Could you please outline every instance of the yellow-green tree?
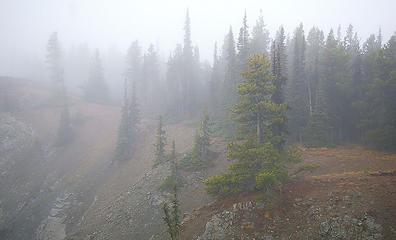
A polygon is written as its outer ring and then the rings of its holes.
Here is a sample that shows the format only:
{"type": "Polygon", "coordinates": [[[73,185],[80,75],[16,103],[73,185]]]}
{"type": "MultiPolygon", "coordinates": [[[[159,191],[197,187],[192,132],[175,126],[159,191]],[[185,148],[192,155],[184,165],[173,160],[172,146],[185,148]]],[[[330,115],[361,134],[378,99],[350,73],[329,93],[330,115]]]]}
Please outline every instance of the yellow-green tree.
{"type": "Polygon", "coordinates": [[[235,105],[232,111],[235,116],[233,120],[239,123],[239,127],[240,135],[232,142],[228,143],[228,159],[237,161],[229,167],[230,171],[204,180],[205,187],[209,194],[216,197],[221,197],[235,193],[258,190],[262,189],[269,190],[279,189],[283,180],[287,178],[287,172],[284,167],[284,162],[298,159],[290,151],[286,151],[282,148],[273,147],[281,140],[282,135],[276,136],[272,133],[272,125],[280,121],[285,121],[284,116],[286,105],[282,103],[275,103],[272,97],[276,89],[274,84],[275,78],[270,70],[270,64],[267,60],[265,54],[261,55],[253,55],[248,60],[248,70],[241,75],[246,79],[238,86],[238,92],[240,96],[240,102],[235,105]]]}

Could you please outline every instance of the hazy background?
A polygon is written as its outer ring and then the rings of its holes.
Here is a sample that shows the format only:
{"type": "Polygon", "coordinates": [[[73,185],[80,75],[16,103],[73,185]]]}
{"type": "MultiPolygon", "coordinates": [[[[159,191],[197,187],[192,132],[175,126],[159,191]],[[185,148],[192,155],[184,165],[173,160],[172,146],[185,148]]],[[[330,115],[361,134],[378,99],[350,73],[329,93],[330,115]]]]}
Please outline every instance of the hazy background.
{"type": "MultiPolygon", "coordinates": [[[[122,57],[133,40],[138,39],[144,52],[150,43],[155,44],[161,56],[161,60],[166,61],[170,51],[179,43],[183,42],[183,27],[187,7],[190,11],[193,44],[200,47],[201,60],[211,61],[214,42],[221,44],[230,24],[236,37],[240,28],[245,8],[248,19],[248,24],[251,30],[262,8],[265,23],[270,31],[272,37],[278,27],[283,24],[287,34],[291,34],[298,23],[303,22],[306,33],[313,26],[317,26],[327,34],[331,27],[336,30],[340,23],[343,34],[348,24],[352,24],[363,42],[372,33],[377,33],[380,26],[386,42],[396,27],[395,15],[396,9],[396,1],[392,0],[308,0],[304,1],[282,0],[273,1],[263,0],[258,1],[248,0],[243,1],[205,0],[183,0],[161,1],[147,0],[141,1],[97,0],[0,0],[0,75],[8,75],[38,79],[46,77],[45,66],[45,50],[48,38],[52,32],[57,31],[64,50],[69,52],[71,48],[85,44],[91,49],[99,48],[103,56],[105,71],[110,85],[114,76],[123,74],[106,70],[108,61],[122,57]]],[[[119,66],[121,71],[124,66],[119,66]]]]}

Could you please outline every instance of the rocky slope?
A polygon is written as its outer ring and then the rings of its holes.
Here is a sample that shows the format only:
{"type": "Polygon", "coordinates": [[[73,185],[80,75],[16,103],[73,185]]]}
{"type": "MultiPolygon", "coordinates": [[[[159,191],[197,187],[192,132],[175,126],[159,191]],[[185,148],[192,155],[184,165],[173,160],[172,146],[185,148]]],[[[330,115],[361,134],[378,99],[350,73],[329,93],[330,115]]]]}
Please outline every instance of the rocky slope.
{"type": "Polygon", "coordinates": [[[218,240],[225,239],[358,239],[396,239],[396,155],[369,151],[356,146],[333,149],[302,149],[304,163],[316,164],[320,167],[312,173],[300,173],[293,176],[284,186],[281,194],[282,198],[276,207],[267,206],[261,199],[265,193],[254,193],[231,197],[201,208],[199,216],[195,217],[184,226],[183,239],[218,240]],[[371,165],[371,170],[357,171],[363,168],[365,164],[371,165]],[[332,167],[321,168],[328,165],[332,167]],[[363,162],[359,167],[358,162],[363,162]],[[345,168],[351,171],[345,172],[345,168]]]}

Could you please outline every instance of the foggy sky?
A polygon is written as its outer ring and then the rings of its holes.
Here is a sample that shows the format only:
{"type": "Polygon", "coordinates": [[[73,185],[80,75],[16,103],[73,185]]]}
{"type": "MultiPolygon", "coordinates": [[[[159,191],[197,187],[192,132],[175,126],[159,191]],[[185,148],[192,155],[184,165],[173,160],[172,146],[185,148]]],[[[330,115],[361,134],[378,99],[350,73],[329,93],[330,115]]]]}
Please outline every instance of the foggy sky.
{"type": "Polygon", "coordinates": [[[144,51],[151,42],[159,47],[161,55],[164,61],[177,43],[183,43],[183,27],[187,7],[190,12],[193,44],[199,46],[202,59],[211,60],[215,40],[220,46],[231,24],[236,38],[239,31],[245,8],[248,16],[248,24],[251,30],[262,8],[265,23],[270,31],[272,38],[281,24],[285,27],[286,33],[291,34],[301,21],[304,25],[306,35],[312,26],[316,26],[325,31],[326,36],[331,27],[336,30],[340,23],[343,34],[350,23],[354,26],[362,42],[372,33],[377,33],[380,26],[386,42],[396,29],[395,13],[396,9],[396,0],[308,0],[304,1],[282,0],[271,1],[265,0],[227,0],[193,0],[187,1],[181,0],[163,1],[145,0],[141,1],[131,0],[127,1],[115,0],[0,0],[0,75],[19,75],[19,69],[28,65],[36,72],[42,66],[31,64],[45,61],[45,47],[50,34],[56,30],[64,50],[68,50],[72,45],[87,43],[90,48],[98,48],[105,53],[111,48],[123,55],[133,40],[139,39],[144,51]]]}

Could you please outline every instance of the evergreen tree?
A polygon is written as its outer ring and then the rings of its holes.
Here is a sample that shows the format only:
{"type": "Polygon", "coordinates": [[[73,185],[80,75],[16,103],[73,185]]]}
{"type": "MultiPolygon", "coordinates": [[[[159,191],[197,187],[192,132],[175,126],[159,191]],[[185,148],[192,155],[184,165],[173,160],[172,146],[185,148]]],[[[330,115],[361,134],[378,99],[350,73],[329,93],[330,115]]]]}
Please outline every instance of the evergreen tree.
{"type": "Polygon", "coordinates": [[[109,100],[109,91],[105,81],[104,76],[103,67],[101,62],[100,55],[98,50],[96,50],[95,55],[93,59],[93,61],[91,65],[91,69],[89,79],[85,87],[85,98],[86,100],[98,103],[107,103],[109,100]]]}
{"type": "Polygon", "coordinates": [[[205,110],[204,112],[201,121],[199,141],[199,154],[202,159],[208,159],[209,154],[210,138],[210,121],[209,116],[205,110]]]}
{"type": "Polygon", "coordinates": [[[260,54],[267,53],[268,51],[269,46],[270,42],[269,32],[266,28],[264,22],[263,16],[262,14],[262,10],[260,10],[260,14],[258,20],[257,18],[256,24],[253,28],[252,33],[252,37],[249,50],[250,54],[260,54]]]}
{"type": "Polygon", "coordinates": [[[125,79],[124,86],[124,97],[123,104],[121,112],[121,118],[118,131],[118,137],[113,161],[116,160],[123,161],[127,160],[132,156],[132,152],[134,145],[136,141],[138,130],[137,125],[139,122],[139,111],[135,91],[135,86],[132,87],[132,94],[128,94],[128,90],[129,88],[127,79],[125,79]]]}
{"type": "Polygon", "coordinates": [[[155,150],[155,155],[154,166],[156,166],[159,164],[163,163],[165,159],[165,153],[166,137],[166,133],[164,129],[163,128],[162,116],[160,116],[159,119],[157,130],[156,139],[156,143],[154,144],[155,150]]]}
{"type": "Polygon", "coordinates": [[[62,94],[66,93],[63,91],[64,85],[63,71],[62,62],[62,53],[60,44],[58,38],[57,32],[53,32],[50,37],[47,44],[47,52],[46,59],[48,67],[49,72],[49,76],[53,89],[53,97],[56,102],[60,102],[62,106],[62,103],[64,97],[62,94]]]}
{"type": "Polygon", "coordinates": [[[182,47],[179,43],[174,51],[174,52],[170,54],[167,64],[166,80],[168,93],[168,104],[167,111],[169,115],[177,119],[181,118],[183,114],[184,104],[183,100],[184,94],[183,92],[184,88],[183,73],[182,75],[183,69],[183,58],[182,47]]]}
{"type": "Polygon", "coordinates": [[[290,153],[283,150],[278,151],[273,144],[273,135],[270,126],[286,108],[285,104],[277,104],[271,100],[275,89],[274,82],[274,77],[270,70],[270,64],[266,59],[265,55],[252,55],[248,61],[248,71],[242,74],[246,80],[241,83],[238,88],[238,92],[241,96],[241,100],[233,109],[233,113],[237,116],[233,119],[240,124],[241,136],[238,137],[238,141],[231,142],[228,146],[228,159],[238,160],[229,167],[230,172],[209,178],[203,181],[206,191],[211,195],[218,197],[222,197],[234,193],[264,189],[268,195],[273,190],[279,189],[284,179],[288,177],[284,165],[284,161],[297,160],[290,153]]]}
{"type": "Polygon", "coordinates": [[[180,240],[181,225],[180,218],[180,204],[177,198],[177,187],[178,186],[174,185],[174,196],[171,202],[170,206],[166,203],[164,203],[163,207],[164,215],[163,219],[167,227],[167,231],[171,240],[180,240]]]}
{"type": "MultiPolygon", "coordinates": [[[[126,59],[126,70],[125,74],[127,78],[129,81],[128,85],[131,87],[133,86],[132,82],[134,82],[139,93],[144,93],[145,87],[146,87],[142,81],[142,58],[141,49],[137,40],[135,40],[128,49],[126,59]]],[[[137,96],[138,100],[142,98],[142,96],[137,96]]],[[[132,92],[132,89],[128,90],[132,92]]]]}
{"type": "Polygon", "coordinates": [[[230,104],[235,103],[236,99],[236,94],[235,94],[238,82],[238,74],[236,70],[237,66],[235,47],[235,43],[232,29],[230,26],[229,33],[226,35],[223,47],[223,53],[222,58],[224,59],[225,63],[224,85],[223,102],[224,108],[226,111],[230,104]]]}
{"type": "Polygon", "coordinates": [[[350,77],[348,69],[348,59],[343,45],[338,43],[334,36],[333,31],[331,30],[326,40],[326,41],[321,58],[320,65],[320,80],[322,85],[324,98],[326,105],[326,113],[330,127],[330,138],[333,144],[342,141],[344,132],[346,125],[344,125],[347,121],[346,116],[348,116],[348,111],[350,111],[350,103],[347,94],[345,90],[348,88],[349,84],[348,80],[350,77]]]}
{"type": "Polygon", "coordinates": [[[160,93],[159,66],[158,57],[153,44],[150,44],[148,49],[144,56],[143,61],[143,71],[142,82],[140,92],[141,96],[142,95],[141,99],[143,107],[146,111],[145,113],[153,113],[161,111],[158,106],[161,104],[157,102],[157,97],[160,93]]]}
{"type": "Polygon", "coordinates": [[[219,115],[220,107],[220,100],[221,94],[219,94],[219,93],[221,89],[220,83],[221,77],[220,60],[218,56],[217,46],[216,42],[214,48],[213,60],[213,64],[212,66],[210,79],[209,86],[210,111],[212,115],[217,116],[219,115]]]}
{"type": "Polygon", "coordinates": [[[363,137],[363,141],[369,146],[382,150],[392,151],[396,150],[396,111],[394,105],[396,101],[396,34],[394,34],[386,45],[382,48],[376,61],[375,74],[373,81],[369,84],[369,88],[363,99],[364,99],[364,110],[366,114],[364,116],[361,120],[361,126],[364,130],[363,137]]]}
{"type": "Polygon", "coordinates": [[[62,107],[61,112],[55,143],[58,146],[62,146],[69,143],[73,138],[68,101],[66,93],[66,89],[63,76],[63,71],[61,61],[62,57],[60,44],[58,40],[57,33],[55,32],[51,34],[51,35],[49,40],[47,44],[47,61],[50,79],[52,83],[53,89],[53,100],[62,107]]]}
{"type": "Polygon", "coordinates": [[[306,52],[306,72],[308,92],[308,97],[309,113],[311,116],[315,109],[317,102],[316,95],[317,95],[319,80],[319,63],[321,54],[324,44],[324,36],[322,31],[315,27],[313,27],[309,32],[307,39],[306,52]]]}
{"type": "Polygon", "coordinates": [[[290,85],[288,94],[289,98],[288,104],[291,108],[289,112],[290,126],[291,133],[293,138],[298,141],[302,141],[302,131],[307,121],[309,114],[308,95],[306,78],[305,73],[305,49],[306,45],[303,27],[302,23],[295,31],[292,41],[292,53],[290,69],[291,74],[290,78],[290,85]]]}
{"type": "Polygon", "coordinates": [[[211,125],[210,121],[209,116],[205,110],[204,112],[201,121],[200,129],[196,131],[192,150],[186,154],[184,158],[181,161],[180,166],[187,170],[199,170],[208,166],[210,154],[210,149],[209,151],[210,143],[210,129],[211,125]]]}
{"type": "MultiPolygon", "coordinates": [[[[273,42],[271,49],[271,58],[272,74],[274,75],[274,79],[273,83],[275,88],[271,98],[272,101],[277,104],[284,104],[284,89],[283,89],[287,79],[286,74],[286,58],[285,39],[284,30],[282,25],[277,33],[276,38],[273,42]]],[[[277,116],[277,120],[272,122],[271,127],[272,132],[274,137],[274,145],[278,150],[282,149],[285,142],[285,138],[287,126],[285,112],[279,112],[281,113],[277,116]]]]}
{"type": "Polygon", "coordinates": [[[196,97],[195,92],[193,87],[195,78],[193,72],[194,72],[193,59],[193,50],[191,38],[191,28],[190,23],[189,10],[187,10],[184,28],[184,33],[183,56],[183,68],[182,66],[183,80],[182,78],[183,84],[182,90],[183,96],[182,100],[183,102],[183,110],[182,110],[184,114],[189,114],[190,116],[194,115],[194,112],[196,108],[196,97]]]}
{"type": "Polygon", "coordinates": [[[130,93],[128,97],[129,98],[128,105],[128,127],[129,145],[130,145],[134,146],[137,141],[138,127],[138,125],[140,121],[140,112],[136,91],[136,86],[134,82],[132,83],[131,94],[130,93]]]}
{"type": "Polygon", "coordinates": [[[246,65],[247,59],[249,55],[249,32],[247,22],[247,18],[246,11],[245,9],[244,19],[243,17],[242,27],[240,28],[238,40],[237,44],[238,54],[238,63],[239,71],[242,72],[246,71],[247,66],[246,65]]]}

